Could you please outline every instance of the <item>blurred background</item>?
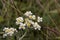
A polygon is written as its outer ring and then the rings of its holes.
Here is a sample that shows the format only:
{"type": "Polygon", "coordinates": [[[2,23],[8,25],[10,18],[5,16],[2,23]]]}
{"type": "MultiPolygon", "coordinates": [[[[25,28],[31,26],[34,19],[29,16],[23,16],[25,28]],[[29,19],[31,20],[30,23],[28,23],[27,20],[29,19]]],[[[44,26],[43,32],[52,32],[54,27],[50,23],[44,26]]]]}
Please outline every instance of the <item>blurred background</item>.
{"type": "Polygon", "coordinates": [[[38,15],[43,18],[43,22],[41,24],[40,22],[41,28],[41,30],[40,31],[36,30],[32,30],[30,29],[26,36],[21,40],[60,40],[60,0],[0,0],[0,40],[19,40],[17,39],[23,35],[25,31],[24,30],[20,30],[20,32],[16,34],[16,36],[9,37],[5,38],[2,38],[2,34],[4,34],[2,32],[4,31],[2,31],[4,27],[11,27],[18,28],[18,26],[14,23],[16,22],[16,18],[23,15],[26,11],[30,11],[37,16],[38,15]]]}

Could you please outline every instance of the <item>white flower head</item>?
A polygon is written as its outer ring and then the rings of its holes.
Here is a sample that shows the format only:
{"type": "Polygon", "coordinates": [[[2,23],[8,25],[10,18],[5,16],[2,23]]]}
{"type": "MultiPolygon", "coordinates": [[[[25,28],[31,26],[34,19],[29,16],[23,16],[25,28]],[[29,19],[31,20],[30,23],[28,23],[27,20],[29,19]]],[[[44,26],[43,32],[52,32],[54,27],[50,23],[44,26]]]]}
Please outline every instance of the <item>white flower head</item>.
{"type": "Polygon", "coordinates": [[[24,21],[23,18],[23,17],[20,17],[16,18],[16,24],[18,24],[16,25],[21,24],[19,23],[24,21]]]}
{"type": "Polygon", "coordinates": [[[35,24],[33,26],[36,31],[36,29],[40,30],[41,28],[40,24],[39,26],[37,22],[35,22],[35,24]]]}
{"type": "Polygon", "coordinates": [[[9,29],[13,32],[17,32],[17,29],[13,28],[11,28],[9,29]]]}
{"type": "Polygon", "coordinates": [[[30,15],[29,18],[33,20],[37,19],[36,18],[36,16],[34,15],[30,15]]]}
{"type": "Polygon", "coordinates": [[[16,33],[17,32],[18,32],[16,28],[14,29],[16,33]]]}
{"type": "Polygon", "coordinates": [[[3,38],[5,38],[7,35],[8,34],[3,34],[3,38]]]}
{"type": "Polygon", "coordinates": [[[26,24],[20,23],[19,29],[25,29],[26,24]]]}
{"type": "Polygon", "coordinates": [[[31,20],[29,20],[29,23],[33,25],[35,23],[31,20]]]}
{"type": "Polygon", "coordinates": [[[5,31],[9,29],[10,28],[6,28],[6,27],[2,30],[5,31]]]}
{"type": "Polygon", "coordinates": [[[15,33],[12,31],[11,31],[6,34],[10,36],[11,36],[15,33]]]}
{"type": "Polygon", "coordinates": [[[26,17],[25,22],[26,26],[30,28],[32,24],[33,26],[34,22],[31,20],[27,18],[26,17]]]}
{"type": "Polygon", "coordinates": [[[14,28],[10,28],[10,30],[14,32],[15,31],[14,28]]]}
{"type": "Polygon", "coordinates": [[[35,21],[36,18],[35,14],[34,16],[33,14],[32,19],[34,19],[35,21]]]}
{"type": "Polygon", "coordinates": [[[38,15],[37,22],[42,22],[42,17],[39,17],[38,15]]]}
{"type": "Polygon", "coordinates": [[[18,31],[14,28],[5,28],[2,30],[6,33],[2,35],[4,36],[2,37],[8,36],[6,35],[12,36],[13,35],[15,31],[18,31]]]}
{"type": "Polygon", "coordinates": [[[28,11],[23,15],[28,16],[32,15],[32,12],[30,11],[28,11]]]}

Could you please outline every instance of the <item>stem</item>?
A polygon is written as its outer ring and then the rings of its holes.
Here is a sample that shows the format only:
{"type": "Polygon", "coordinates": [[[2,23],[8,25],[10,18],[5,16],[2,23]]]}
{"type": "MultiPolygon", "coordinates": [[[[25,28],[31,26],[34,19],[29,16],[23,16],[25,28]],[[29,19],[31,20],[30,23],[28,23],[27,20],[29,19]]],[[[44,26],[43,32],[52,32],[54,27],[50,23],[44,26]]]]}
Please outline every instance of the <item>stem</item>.
{"type": "Polygon", "coordinates": [[[18,39],[21,40],[26,36],[27,32],[28,31],[26,31],[23,36],[18,39]]]}

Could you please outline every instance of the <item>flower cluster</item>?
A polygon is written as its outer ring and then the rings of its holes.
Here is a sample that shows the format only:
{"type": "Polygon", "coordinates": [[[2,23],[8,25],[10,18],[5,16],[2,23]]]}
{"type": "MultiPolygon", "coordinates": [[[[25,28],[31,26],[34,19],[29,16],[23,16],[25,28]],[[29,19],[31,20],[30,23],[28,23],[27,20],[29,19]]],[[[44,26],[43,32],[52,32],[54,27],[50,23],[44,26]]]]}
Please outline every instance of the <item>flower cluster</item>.
{"type": "Polygon", "coordinates": [[[5,38],[7,36],[11,36],[15,33],[13,32],[17,32],[18,31],[14,28],[6,28],[6,27],[2,30],[4,31],[3,38],[5,38]]]}
{"type": "MultiPolygon", "coordinates": [[[[24,17],[20,17],[16,18],[16,24],[19,25],[19,29],[23,29],[23,30],[27,28],[32,28],[36,30],[40,30],[41,29],[41,25],[40,27],[39,22],[42,22],[42,17],[37,16],[33,15],[34,14],[30,11],[27,11],[24,15],[24,17]]],[[[3,30],[4,32],[3,37],[10,36],[11,36],[16,32],[18,31],[14,28],[6,28],[6,26],[3,30]]]]}
{"type": "Polygon", "coordinates": [[[41,26],[37,23],[42,22],[42,17],[37,16],[37,17],[34,15],[33,14],[31,11],[28,11],[23,15],[27,17],[20,17],[16,18],[16,24],[19,25],[19,29],[23,29],[30,28],[34,28],[36,31],[36,29],[40,30],[41,28],[41,26]]]}

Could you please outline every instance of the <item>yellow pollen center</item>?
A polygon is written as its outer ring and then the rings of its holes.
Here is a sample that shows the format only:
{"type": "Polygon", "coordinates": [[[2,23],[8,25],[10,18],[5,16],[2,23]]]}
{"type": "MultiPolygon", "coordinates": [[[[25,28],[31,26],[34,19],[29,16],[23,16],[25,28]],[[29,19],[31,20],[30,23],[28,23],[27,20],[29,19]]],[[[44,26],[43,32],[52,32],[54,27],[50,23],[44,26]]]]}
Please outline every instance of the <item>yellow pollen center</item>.
{"type": "Polygon", "coordinates": [[[32,16],[29,16],[29,18],[32,18],[32,16]]]}
{"type": "Polygon", "coordinates": [[[12,30],[9,29],[4,32],[10,32],[12,30]]]}

